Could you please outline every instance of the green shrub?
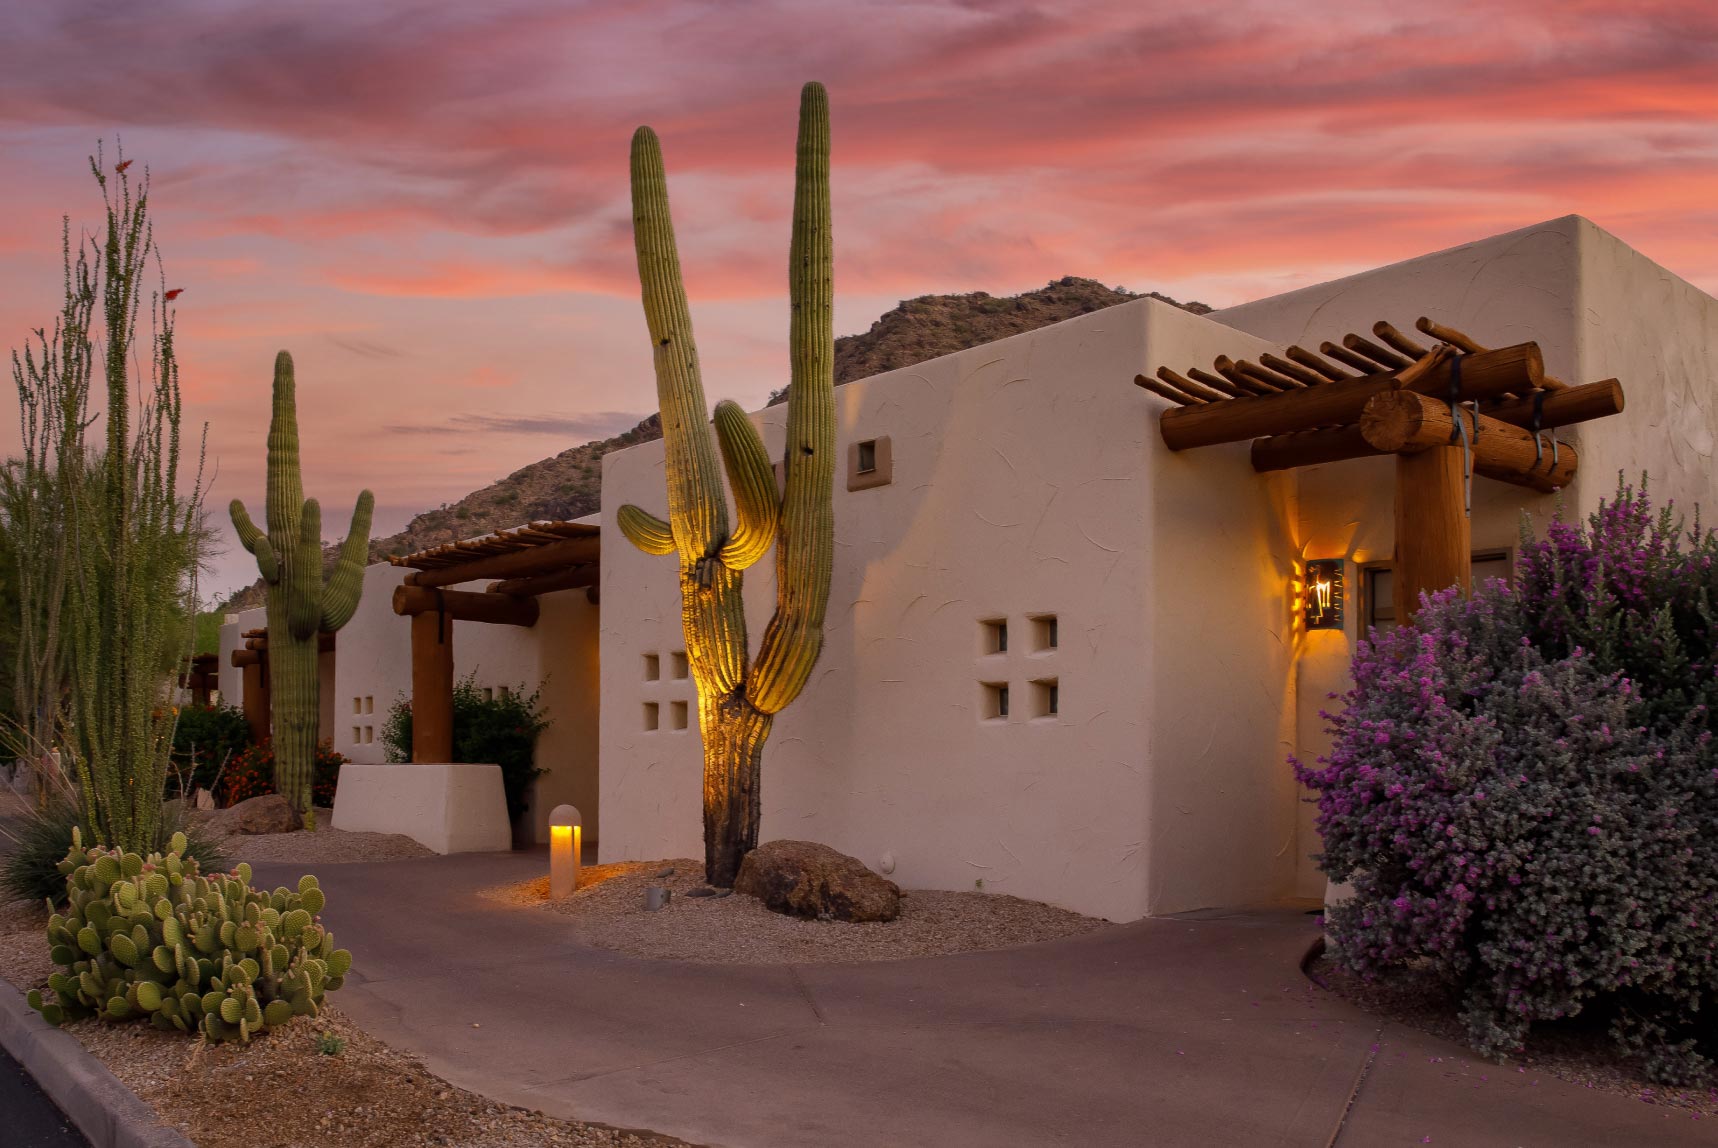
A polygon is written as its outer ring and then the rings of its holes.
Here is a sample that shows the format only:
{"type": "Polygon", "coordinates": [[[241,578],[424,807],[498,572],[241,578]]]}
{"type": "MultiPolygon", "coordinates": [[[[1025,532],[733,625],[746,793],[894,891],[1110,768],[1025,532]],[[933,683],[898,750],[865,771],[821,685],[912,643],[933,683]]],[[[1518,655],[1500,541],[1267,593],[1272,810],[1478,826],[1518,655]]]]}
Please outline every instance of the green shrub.
{"type": "MultiPolygon", "coordinates": [[[[227,807],[251,798],[278,792],[274,780],[275,763],[272,742],[265,741],[259,744],[252,744],[228,764],[222,778],[217,800],[220,805],[227,807]]],[[[332,808],[337,787],[340,768],[347,759],[333,750],[330,742],[320,742],[315,753],[312,786],[312,798],[315,807],[332,808]]]]}
{"type": "Polygon", "coordinates": [[[172,756],[173,770],[168,779],[169,795],[177,795],[179,780],[182,776],[191,787],[212,790],[223,765],[240,756],[251,745],[249,726],[241,710],[233,705],[187,705],[180,708],[175,728],[172,756]]]}
{"type": "MultiPolygon", "coordinates": [[[[79,821],[78,811],[68,800],[54,800],[45,811],[29,813],[12,837],[14,848],[0,863],[0,886],[13,896],[23,899],[61,903],[66,894],[66,877],[58,866],[71,850],[79,821]]],[[[175,832],[183,832],[187,839],[186,857],[211,870],[225,866],[226,858],[219,844],[196,828],[182,824],[176,817],[163,818],[160,846],[164,848],[175,832]]]]}
{"type": "Polygon", "coordinates": [[[241,862],[232,873],[202,877],[196,860],[185,858],[186,837],[175,833],[166,853],[138,854],[83,847],[78,836],[60,866],[66,876],[69,912],[51,916],[46,932],[53,960],[63,970],[49,976],[49,996],[31,989],[27,1002],[54,1025],[94,1015],[113,1022],[146,1018],[159,1030],[201,1034],[211,1040],[248,1039],[255,1033],[287,1024],[296,1016],[317,1016],[326,991],[339,989],[353,961],[348,951],[334,948],[333,936],[318,921],[326,900],[313,875],[301,877],[296,892],[282,887],[269,894],[250,887],[251,868],[241,862]]]}
{"type": "MultiPolygon", "coordinates": [[[[540,711],[540,690],[524,695],[523,686],[487,697],[470,674],[455,685],[452,710],[453,754],[456,761],[498,764],[501,768],[509,814],[516,821],[528,808],[532,783],[544,770],[534,766],[535,741],[549,723],[540,711]]],[[[409,700],[402,696],[394,702],[381,734],[390,761],[411,761],[412,718],[409,700]]]]}

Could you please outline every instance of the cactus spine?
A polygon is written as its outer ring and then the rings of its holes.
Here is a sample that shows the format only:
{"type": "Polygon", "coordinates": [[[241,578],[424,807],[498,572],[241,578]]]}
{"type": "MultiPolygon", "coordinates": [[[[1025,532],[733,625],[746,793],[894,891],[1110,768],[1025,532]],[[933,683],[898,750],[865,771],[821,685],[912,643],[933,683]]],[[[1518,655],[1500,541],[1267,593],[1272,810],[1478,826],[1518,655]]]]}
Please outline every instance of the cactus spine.
{"type": "Polygon", "coordinates": [[[685,646],[698,693],[704,752],[704,823],[707,881],[730,888],[745,854],[758,843],[761,752],[775,716],[803,690],[821,649],[833,554],[834,411],[828,103],[823,86],[811,82],[802,89],[790,262],[791,362],[784,494],[778,498],[773,470],[756,429],[739,405],[725,400],[715,407],[713,444],[675,242],[659,140],[648,127],[633,136],[631,166],[635,241],[644,308],[651,338],[666,451],[668,521],[630,505],[619,508],[615,522],[625,536],[647,554],[678,554],[685,646]],[[741,574],[773,546],[776,550],[777,604],[755,660],[749,664],[741,574]],[[731,530],[716,460],[718,446],[734,497],[737,525],[731,530]]]}
{"type": "Polygon", "coordinates": [[[339,630],[353,615],[361,594],[374,500],[370,490],[361,491],[333,572],[324,584],[320,508],[316,499],[302,497],[293,363],[290,354],[281,350],[275,359],[272,414],[267,445],[266,533],[256,527],[240,500],[232,500],[231,517],[241,542],[256,558],[267,592],[268,650],[276,787],[306,818],[307,827],[314,828],[311,790],[319,717],[318,632],[339,630]]]}

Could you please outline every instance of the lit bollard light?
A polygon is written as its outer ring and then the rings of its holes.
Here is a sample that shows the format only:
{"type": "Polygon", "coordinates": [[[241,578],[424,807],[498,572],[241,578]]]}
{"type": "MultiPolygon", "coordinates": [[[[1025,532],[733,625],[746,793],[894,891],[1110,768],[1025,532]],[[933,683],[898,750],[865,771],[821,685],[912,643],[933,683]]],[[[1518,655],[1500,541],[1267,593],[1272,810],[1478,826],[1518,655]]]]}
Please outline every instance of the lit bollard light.
{"type": "Polygon", "coordinates": [[[577,888],[581,857],[582,835],[581,815],[575,806],[564,804],[552,810],[550,821],[550,899],[561,899],[571,894],[577,888]]]}

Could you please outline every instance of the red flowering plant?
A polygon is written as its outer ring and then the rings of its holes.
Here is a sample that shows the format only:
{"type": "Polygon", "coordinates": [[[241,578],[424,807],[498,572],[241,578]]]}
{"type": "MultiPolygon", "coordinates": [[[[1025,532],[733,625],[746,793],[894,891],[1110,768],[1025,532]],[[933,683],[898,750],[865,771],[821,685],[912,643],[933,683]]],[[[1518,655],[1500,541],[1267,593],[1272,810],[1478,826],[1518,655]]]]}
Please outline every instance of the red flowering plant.
{"type": "MultiPolygon", "coordinates": [[[[274,783],[274,756],[271,741],[265,741],[251,746],[230,762],[222,777],[218,801],[223,806],[229,806],[250,798],[277,792],[274,783]]],[[[325,809],[333,806],[340,768],[347,759],[333,751],[329,742],[323,742],[318,745],[314,762],[312,798],[315,805],[325,809]]]]}
{"type": "Polygon", "coordinates": [[[1604,1021],[1620,1047],[1663,1083],[1691,1083],[1710,1074],[1718,1048],[1718,815],[1718,749],[1713,742],[1713,704],[1718,688],[1718,547],[1711,534],[1653,513],[1645,494],[1625,487],[1583,527],[1557,522],[1542,541],[1524,541],[1514,585],[1493,584],[1464,601],[1454,589],[1429,599],[1410,626],[1369,636],[1357,649],[1344,709],[1327,716],[1334,746],[1314,767],[1295,761],[1296,776],[1316,793],[1327,875],[1353,884],[1356,894],[1327,915],[1333,958],[1363,976],[1381,975],[1412,963],[1436,973],[1462,996],[1464,1025],[1475,1048],[1491,1056],[1519,1052],[1533,1024],[1581,1015],[1604,1021]]]}

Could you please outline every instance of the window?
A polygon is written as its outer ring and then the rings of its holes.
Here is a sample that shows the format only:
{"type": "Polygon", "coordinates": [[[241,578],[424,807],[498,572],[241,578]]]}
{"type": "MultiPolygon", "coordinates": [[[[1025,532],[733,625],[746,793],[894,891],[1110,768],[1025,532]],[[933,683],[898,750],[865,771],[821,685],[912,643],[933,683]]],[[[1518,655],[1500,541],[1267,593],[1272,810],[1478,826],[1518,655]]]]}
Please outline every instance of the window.
{"type": "Polygon", "coordinates": [[[364,707],[363,712],[366,714],[374,714],[374,696],[365,696],[364,701],[364,707]]]}
{"type": "MultiPolygon", "coordinates": [[[[1367,625],[1383,630],[1393,630],[1397,624],[1392,565],[1386,562],[1364,564],[1360,568],[1363,580],[1364,618],[1367,625]]],[[[1479,588],[1492,579],[1512,580],[1513,573],[1512,552],[1508,549],[1477,551],[1471,558],[1471,575],[1473,587],[1479,588]]]]}
{"type": "Polygon", "coordinates": [[[510,687],[506,686],[501,686],[497,688],[497,696],[502,700],[508,700],[511,696],[510,687]]]}
{"type": "Polygon", "coordinates": [[[986,654],[1006,653],[1008,649],[1008,629],[1006,619],[991,619],[981,622],[981,651],[986,654]]]}
{"type": "Polygon", "coordinates": [[[1033,716],[1041,718],[1058,716],[1059,712],[1059,682],[1057,678],[1033,680],[1033,716]]]}
{"type": "Polygon", "coordinates": [[[644,681],[656,681],[661,679],[661,662],[660,655],[656,653],[647,653],[643,655],[644,669],[644,681]]]}
{"type": "Polygon", "coordinates": [[[363,742],[370,745],[374,740],[374,730],[372,725],[366,725],[363,729],[363,742]]]}
{"type": "Polygon", "coordinates": [[[880,436],[875,438],[853,442],[849,446],[847,465],[847,489],[852,492],[891,484],[892,480],[892,445],[889,436],[880,436]]]}
{"type": "Polygon", "coordinates": [[[361,743],[361,727],[355,726],[351,729],[352,736],[351,740],[355,744],[361,743]]]}
{"type": "Polygon", "coordinates": [[[676,651],[671,654],[671,671],[673,679],[684,680],[689,677],[689,663],[687,653],[683,651],[676,651]]]}
{"type": "Polygon", "coordinates": [[[1054,615],[1040,615],[1032,618],[1033,632],[1033,646],[1035,652],[1043,652],[1058,649],[1059,643],[1058,618],[1054,615]]]}
{"type": "Polygon", "coordinates": [[[658,729],[660,724],[660,705],[655,702],[645,702],[643,706],[643,727],[645,731],[654,731],[658,729]]]}
{"type": "Polygon", "coordinates": [[[1003,682],[981,683],[981,717],[986,720],[1001,720],[1008,718],[1010,708],[1009,685],[1003,682]]]}
{"type": "Polygon", "coordinates": [[[670,703],[670,718],[671,728],[678,730],[686,730],[689,725],[689,706],[686,700],[678,700],[670,703]]]}
{"type": "Polygon", "coordinates": [[[355,696],[352,700],[352,711],[355,715],[363,713],[361,706],[361,699],[355,696]]]}
{"type": "Polygon", "coordinates": [[[482,692],[484,701],[489,702],[494,700],[495,693],[493,687],[483,687],[482,692]]]}

